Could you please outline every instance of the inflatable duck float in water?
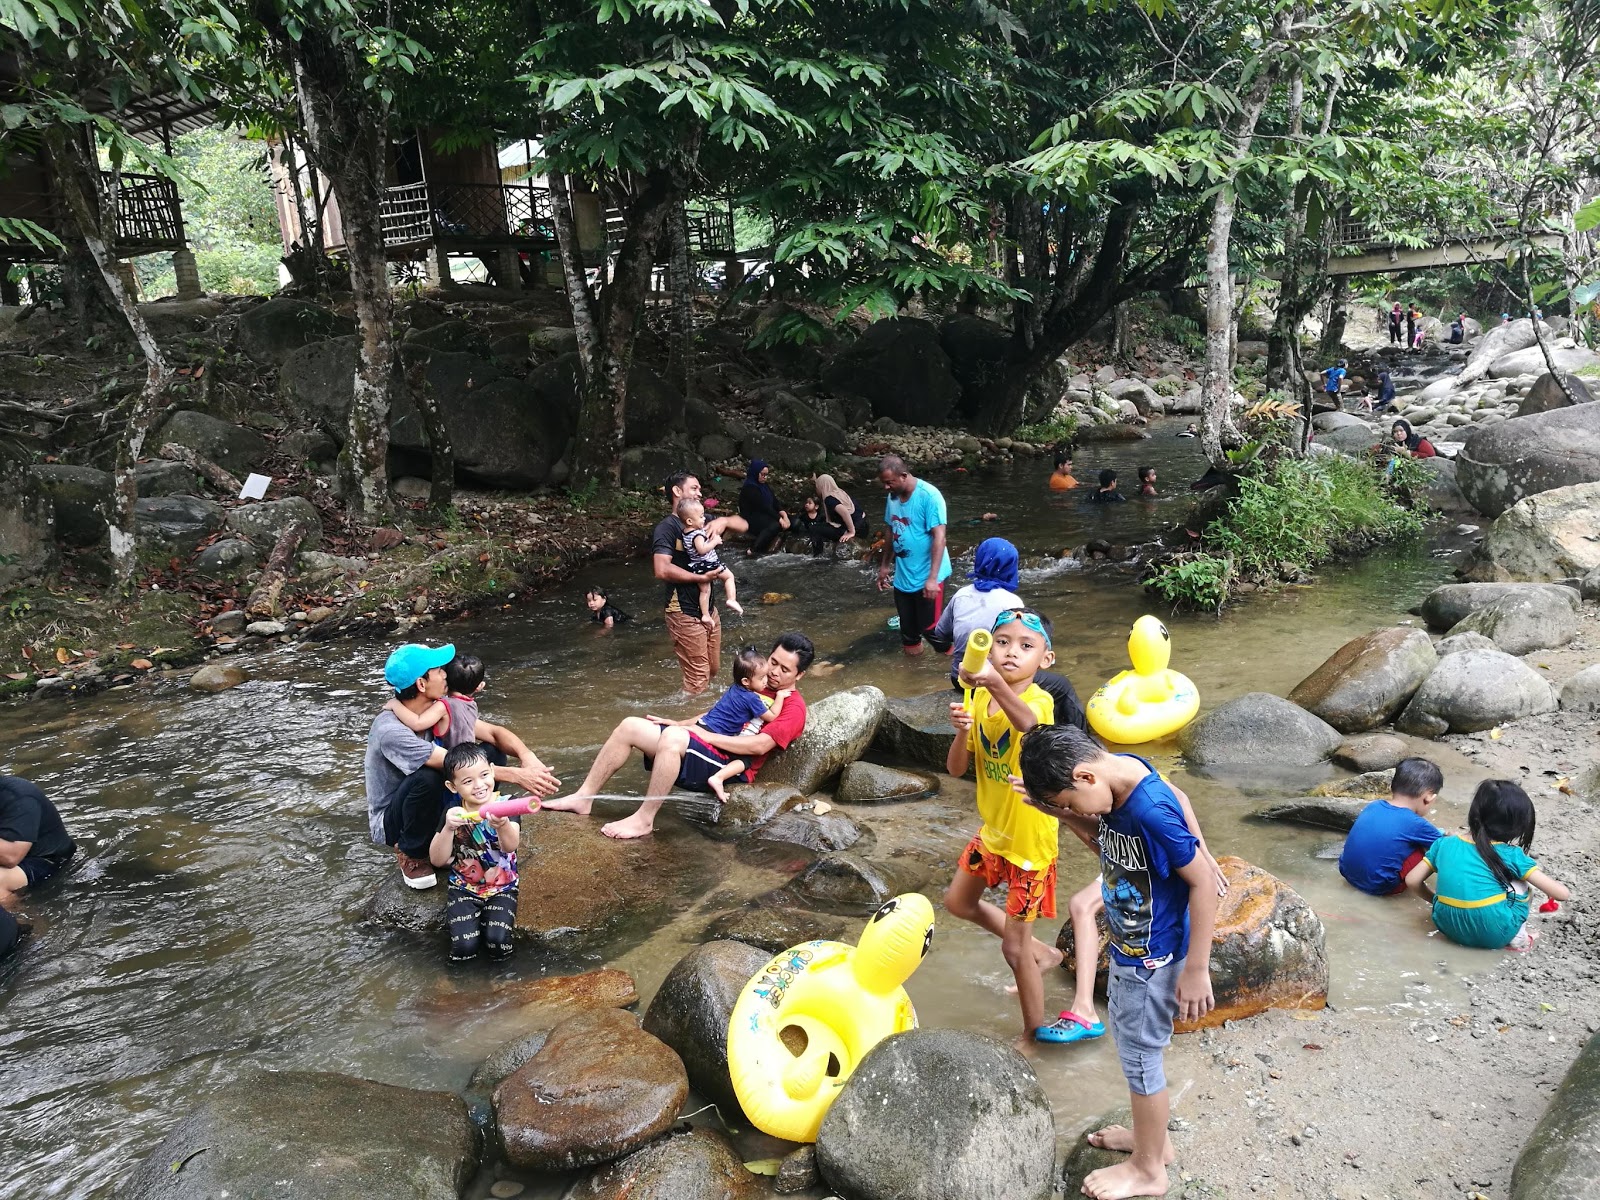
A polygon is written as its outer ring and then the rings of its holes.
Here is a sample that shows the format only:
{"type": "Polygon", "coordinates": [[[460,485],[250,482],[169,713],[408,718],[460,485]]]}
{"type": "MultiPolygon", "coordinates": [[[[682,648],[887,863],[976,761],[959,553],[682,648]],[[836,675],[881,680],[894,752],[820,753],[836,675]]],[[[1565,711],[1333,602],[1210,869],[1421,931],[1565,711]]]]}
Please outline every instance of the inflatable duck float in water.
{"type": "Polygon", "coordinates": [[[825,1114],[857,1065],[884,1037],[918,1027],[915,1012],[903,986],[932,946],[934,912],[926,896],[910,893],[890,899],[870,918],[857,946],[822,940],[804,943],[776,955],[745,986],[732,1011],[728,1034],[728,1060],[733,1087],[746,1116],[761,1132],[795,1142],[814,1142],[825,1114]]]}
{"type": "Polygon", "coordinates": [[[1199,699],[1196,687],[1184,674],[1168,669],[1171,648],[1169,631],[1159,619],[1147,614],[1136,621],[1127,643],[1132,669],[1118,673],[1092,696],[1087,707],[1088,721],[1095,732],[1108,741],[1128,745],[1158,740],[1180,730],[1198,713],[1199,699]]]}

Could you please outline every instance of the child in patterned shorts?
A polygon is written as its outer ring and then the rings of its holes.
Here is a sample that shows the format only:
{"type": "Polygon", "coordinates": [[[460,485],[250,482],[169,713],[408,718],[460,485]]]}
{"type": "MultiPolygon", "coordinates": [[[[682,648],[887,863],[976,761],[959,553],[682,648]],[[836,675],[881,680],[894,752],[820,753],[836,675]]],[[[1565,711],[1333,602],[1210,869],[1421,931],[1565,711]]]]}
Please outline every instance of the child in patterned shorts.
{"type": "Polygon", "coordinates": [[[442,766],[447,788],[461,800],[460,806],[451,808],[429,846],[429,856],[434,867],[449,867],[446,913],[450,963],[461,963],[475,959],[483,946],[491,959],[505,959],[513,953],[512,935],[517,904],[517,849],[521,835],[518,823],[507,817],[481,814],[481,806],[495,797],[494,768],[482,745],[470,741],[449,751],[442,766]]]}

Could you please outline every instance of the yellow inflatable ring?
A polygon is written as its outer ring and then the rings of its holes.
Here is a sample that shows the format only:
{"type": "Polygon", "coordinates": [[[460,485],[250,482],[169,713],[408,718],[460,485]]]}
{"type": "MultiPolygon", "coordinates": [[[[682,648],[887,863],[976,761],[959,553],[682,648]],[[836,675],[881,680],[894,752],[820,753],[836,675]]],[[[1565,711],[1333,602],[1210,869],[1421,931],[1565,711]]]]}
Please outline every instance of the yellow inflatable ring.
{"type": "Polygon", "coordinates": [[[1196,687],[1184,674],[1168,669],[1171,648],[1169,631],[1159,619],[1147,614],[1136,621],[1127,645],[1133,667],[1116,675],[1092,696],[1086,709],[1090,726],[1106,741],[1127,745],[1156,741],[1180,730],[1194,718],[1200,705],[1196,687]]]}
{"type": "Polygon", "coordinates": [[[825,1114],[861,1059],[885,1037],[917,1027],[915,1012],[903,986],[931,947],[935,916],[927,897],[912,892],[888,900],[870,919],[857,947],[825,940],[807,942],[775,955],[745,987],[732,1010],[728,1035],[728,1060],[734,1091],[748,1119],[761,1132],[795,1142],[814,1142],[825,1114]]]}

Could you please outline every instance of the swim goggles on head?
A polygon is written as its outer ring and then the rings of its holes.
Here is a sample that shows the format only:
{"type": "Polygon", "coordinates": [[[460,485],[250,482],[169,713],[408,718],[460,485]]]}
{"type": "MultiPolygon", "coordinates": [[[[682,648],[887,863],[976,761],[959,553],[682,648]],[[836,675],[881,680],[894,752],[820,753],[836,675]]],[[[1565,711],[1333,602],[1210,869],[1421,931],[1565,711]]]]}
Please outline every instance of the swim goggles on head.
{"type": "Polygon", "coordinates": [[[1024,610],[1015,609],[1003,611],[996,616],[992,629],[997,631],[1004,626],[1019,620],[1024,626],[1038,633],[1046,639],[1047,648],[1052,646],[1050,635],[1038,614],[1024,610]]]}

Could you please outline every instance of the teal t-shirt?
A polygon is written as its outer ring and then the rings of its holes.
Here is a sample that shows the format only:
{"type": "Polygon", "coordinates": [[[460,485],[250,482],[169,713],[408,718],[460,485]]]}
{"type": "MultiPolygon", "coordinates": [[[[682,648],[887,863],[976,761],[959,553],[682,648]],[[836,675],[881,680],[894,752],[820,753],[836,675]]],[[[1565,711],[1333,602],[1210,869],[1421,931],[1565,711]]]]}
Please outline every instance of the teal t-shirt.
{"type": "MultiPolygon", "coordinates": [[[[1526,889],[1519,894],[1502,886],[1480,855],[1474,842],[1457,835],[1438,838],[1424,854],[1437,871],[1434,883],[1437,897],[1432,912],[1436,926],[1451,940],[1467,946],[1494,949],[1507,947],[1528,917],[1529,903],[1526,889]]],[[[1520,847],[1495,842],[1494,849],[1517,880],[1525,880],[1538,866],[1520,847]]]]}
{"type": "MultiPolygon", "coordinates": [[[[921,592],[930,573],[933,528],[947,524],[947,508],[942,494],[926,480],[918,480],[910,498],[902,502],[892,494],[887,498],[886,521],[893,532],[895,558],[894,589],[904,592],[921,592]]],[[[941,582],[950,576],[952,569],[947,548],[943,553],[937,576],[941,582]]]]}

